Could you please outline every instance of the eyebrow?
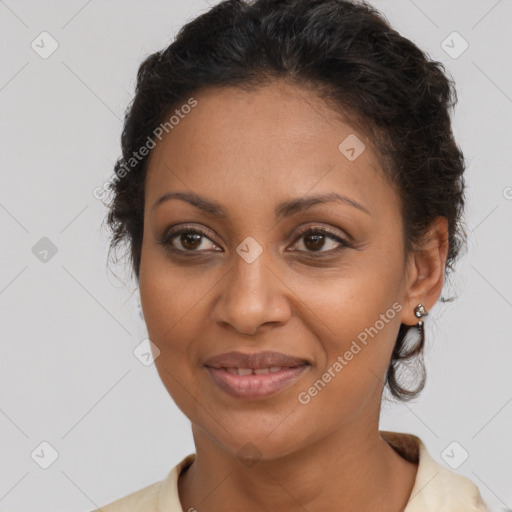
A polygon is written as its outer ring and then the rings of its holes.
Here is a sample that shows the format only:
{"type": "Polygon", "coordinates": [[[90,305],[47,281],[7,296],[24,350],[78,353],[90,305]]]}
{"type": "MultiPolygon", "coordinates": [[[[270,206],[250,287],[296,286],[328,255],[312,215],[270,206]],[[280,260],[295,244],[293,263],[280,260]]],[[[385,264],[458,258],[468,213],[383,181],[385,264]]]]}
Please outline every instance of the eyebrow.
{"type": "MultiPolygon", "coordinates": [[[[275,209],[275,218],[277,220],[297,214],[307,210],[315,205],[320,204],[335,202],[351,206],[371,215],[369,211],[360,203],[346,196],[336,193],[326,194],[287,200],[278,204],[275,209]]],[[[192,192],[171,192],[165,194],[156,201],[152,207],[152,211],[165,202],[174,199],[185,201],[204,212],[213,216],[221,218],[227,218],[228,214],[220,204],[216,202],[192,192]]]]}

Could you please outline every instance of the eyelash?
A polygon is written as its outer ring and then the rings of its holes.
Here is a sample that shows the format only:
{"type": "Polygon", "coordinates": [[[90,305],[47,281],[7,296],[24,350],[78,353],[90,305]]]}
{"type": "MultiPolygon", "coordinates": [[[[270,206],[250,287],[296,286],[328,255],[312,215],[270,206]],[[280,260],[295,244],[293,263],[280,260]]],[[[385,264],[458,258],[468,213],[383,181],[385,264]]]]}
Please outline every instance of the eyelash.
{"type": "MultiPolygon", "coordinates": [[[[295,245],[303,236],[312,234],[319,235],[324,235],[340,244],[338,248],[327,251],[297,251],[300,253],[307,253],[312,255],[317,258],[332,256],[352,246],[345,240],[336,235],[334,231],[328,228],[309,227],[299,231],[291,245],[295,245]]],[[[191,227],[186,226],[165,234],[158,242],[168,250],[175,254],[184,253],[199,254],[204,251],[195,251],[178,249],[172,246],[173,239],[184,233],[191,234],[198,234],[214,243],[210,238],[207,232],[197,227],[191,227]]]]}

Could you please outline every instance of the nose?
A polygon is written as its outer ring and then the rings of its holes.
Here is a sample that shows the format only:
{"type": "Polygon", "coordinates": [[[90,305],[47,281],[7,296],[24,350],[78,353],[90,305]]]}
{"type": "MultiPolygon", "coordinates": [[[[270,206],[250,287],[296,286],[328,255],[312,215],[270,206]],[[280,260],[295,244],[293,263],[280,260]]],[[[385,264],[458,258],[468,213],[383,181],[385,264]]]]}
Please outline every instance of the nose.
{"type": "Polygon", "coordinates": [[[240,333],[253,335],[257,333],[267,324],[284,325],[291,317],[291,308],[287,296],[289,289],[279,276],[278,272],[273,268],[262,254],[256,260],[249,263],[237,254],[234,258],[233,266],[219,285],[218,291],[219,295],[214,303],[213,317],[216,322],[224,327],[229,326],[240,333]]]}

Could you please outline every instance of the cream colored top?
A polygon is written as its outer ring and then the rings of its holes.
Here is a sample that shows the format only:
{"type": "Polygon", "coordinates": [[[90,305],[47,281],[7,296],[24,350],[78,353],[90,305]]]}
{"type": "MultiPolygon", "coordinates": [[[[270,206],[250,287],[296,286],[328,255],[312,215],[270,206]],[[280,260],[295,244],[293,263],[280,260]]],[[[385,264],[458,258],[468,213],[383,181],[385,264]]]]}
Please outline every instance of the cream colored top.
{"type": "MultiPolygon", "coordinates": [[[[436,462],[429,454],[424,444],[418,437],[411,434],[384,431],[380,431],[381,436],[404,458],[412,462],[418,462],[418,469],[414,485],[407,505],[403,512],[491,512],[483,501],[478,488],[471,480],[436,462]]],[[[164,480],[155,483],[139,490],[98,509],[92,512],[189,512],[182,510],[178,493],[178,475],[194,461],[196,454],[189,454],[172,469],[164,480]]]]}

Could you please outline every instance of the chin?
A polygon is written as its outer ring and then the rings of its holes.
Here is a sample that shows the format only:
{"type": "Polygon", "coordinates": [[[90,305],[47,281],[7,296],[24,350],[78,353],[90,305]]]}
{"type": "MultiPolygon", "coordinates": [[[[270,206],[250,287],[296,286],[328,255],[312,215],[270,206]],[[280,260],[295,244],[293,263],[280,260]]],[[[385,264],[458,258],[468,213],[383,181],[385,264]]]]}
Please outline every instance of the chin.
{"type": "Polygon", "coordinates": [[[271,429],[262,424],[259,428],[253,424],[251,428],[247,428],[240,426],[234,428],[232,423],[231,428],[228,430],[229,434],[224,433],[222,439],[216,438],[216,443],[232,455],[238,458],[250,467],[251,461],[269,461],[278,459],[300,450],[303,443],[303,439],[298,439],[296,433],[281,426],[277,428],[275,423],[271,429]]]}

